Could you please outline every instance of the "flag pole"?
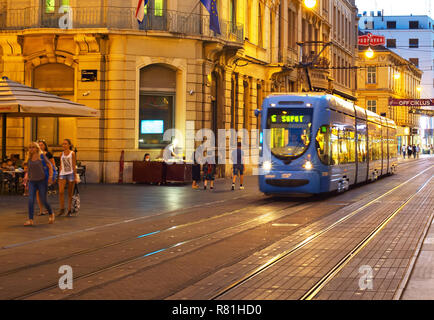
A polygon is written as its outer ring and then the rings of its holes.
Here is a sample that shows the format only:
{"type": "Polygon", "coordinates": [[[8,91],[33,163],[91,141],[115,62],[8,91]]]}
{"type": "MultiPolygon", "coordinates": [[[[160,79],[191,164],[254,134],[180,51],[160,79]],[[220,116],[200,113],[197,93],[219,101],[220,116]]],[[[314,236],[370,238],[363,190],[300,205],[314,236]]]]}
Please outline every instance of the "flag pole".
{"type": "Polygon", "coordinates": [[[189,19],[195,10],[196,10],[197,6],[202,2],[199,0],[193,8],[183,23],[182,28],[184,27],[186,23],[189,19]]]}

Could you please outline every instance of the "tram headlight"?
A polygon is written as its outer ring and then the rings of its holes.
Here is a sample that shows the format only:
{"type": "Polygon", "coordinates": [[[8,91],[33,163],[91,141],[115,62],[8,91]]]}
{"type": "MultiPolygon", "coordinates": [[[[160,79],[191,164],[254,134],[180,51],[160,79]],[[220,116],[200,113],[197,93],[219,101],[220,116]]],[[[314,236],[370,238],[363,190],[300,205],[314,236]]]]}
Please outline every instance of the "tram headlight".
{"type": "Polygon", "coordinates": [[[263,164],[263,169],[266,171],[271,171],[272,167],[272,163],[269,161],[265,161],[263,164]]]}
{"type": "Polygon", "coordinates": [[[313,165],[311,161],[306,161],[303,167],[307,170],[311,170],[313,169],[313,165]]]}

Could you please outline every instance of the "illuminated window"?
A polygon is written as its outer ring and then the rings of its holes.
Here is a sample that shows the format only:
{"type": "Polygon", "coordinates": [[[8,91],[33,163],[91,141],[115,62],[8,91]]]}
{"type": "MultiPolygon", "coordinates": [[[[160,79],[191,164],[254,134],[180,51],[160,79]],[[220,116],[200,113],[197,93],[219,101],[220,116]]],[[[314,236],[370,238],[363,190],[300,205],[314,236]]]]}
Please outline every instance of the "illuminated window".
{"type": "Polygon", "coordinates": [[[164,4],[164,0],[154,0],[154,5],[155,11],[154,15],[157,16],[162,17],[163,15],[164,4]]]}
{"type": "Polygon", "coordinates": [[[45,3],[45,12],[48,13],[54,13],[55,11],[55,0],[46,0],[45,3]]]}
{"type": "Polygon", "coordinates": [[[375,100],[368,100],[367,103],[367,109],[372,112],[377,113],[377,101],[375,100]]]}
{"type": "Polygon", "coordinates": [[[371,66],[367,68],[367,83],[370,84],[375,84],[376,82],[376,68],[375,66],[371,66]]]}
{"type": "Polygon", "coordinates": [[[230,4],[229,7],[230,11],[229,15],[231,24],[234,25],[236,24],[236,1],[234,0],[230,0],[230,4]]]}

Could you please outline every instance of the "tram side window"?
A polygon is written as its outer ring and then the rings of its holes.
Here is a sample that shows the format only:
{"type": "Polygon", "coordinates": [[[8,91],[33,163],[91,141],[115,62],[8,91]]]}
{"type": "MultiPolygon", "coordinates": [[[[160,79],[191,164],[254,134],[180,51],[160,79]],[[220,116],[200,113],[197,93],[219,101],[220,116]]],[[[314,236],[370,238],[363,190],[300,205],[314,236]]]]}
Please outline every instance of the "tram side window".
{"type": "Polygon", "coordinates": [[[355,133],[354,129],[346,131],[346,133],[347,143],[349,155],[349,163],[355,163],[356,157],[355,159],[356,148],[355,133]]]}
{"type": "Polygon", "coordinates": [[[381,159],[381,127],[373,123],[368,123],[369,129],[369,157],[370,161],[381,159]]]}
{"type": "Polygon", "coordinates": [[[382,143],[383,141],[382,147],[383,157],[384,159],[388,159],[388,148],[387,144],[388,142],[387,131],[387,127],[382,127],[382,143]]]}
{"type": "Polygon", "coordinates": [[[339,136],[338,134],[339,140],[339,147],[340,145],[339,154],[339,163],[341,164],[345,164],[349,162],[349,150],[348,145],[347,134],[344,129],[339,129],[339,136]]]}
{"type": "Polygon", "coordinates": [[[396,158],[398,153],[398,148],[396,138],[396,133],[397,135],[396,129],[392,128],[389,128],[389,152],[390,158],[396,158]]]}
{"type": "Polygon", "coordinates": [[[330,164],[330,131],[328,126],[321,126],[318,132],[316,139],[316,147],[319,159],[323,164],[328,165],[330,164]]]}
{"type": "Polygon", "coordinates": [[[337,165],[340,163],[339,160],[339,143],[338,134],[339,132],[337,128],[332,126],[330,135],[331,153],[331,165],[337,165]]]}
{"type": "Polygon", "coordinates": [[[357,144],[358,160],[360,162],[366,162],[367,160],[367,144],[366,146],[367,141],[367,137],[366,135],[367,133],[365,124],[358,126],[357,144]]]}
{"type": "Polygon", "coordinates": [[[381,139],[382,139],[381,134],[381,126],[379,125],[375,125],[374,139],[373,142],[373,160],[381,160],[382,156],[382,152],[381,147],[382,146],[381,139]]]}
{"type": "Polygon", "coordinates": [[[331,133],[330,137],[331,143],[331,164],[334,165],[352,163],[356,162],[355,161],[356,144],[355,137],[355,133],[354,128],[345,128],[342,126],[335,126],[331,128],[331,133]]]}

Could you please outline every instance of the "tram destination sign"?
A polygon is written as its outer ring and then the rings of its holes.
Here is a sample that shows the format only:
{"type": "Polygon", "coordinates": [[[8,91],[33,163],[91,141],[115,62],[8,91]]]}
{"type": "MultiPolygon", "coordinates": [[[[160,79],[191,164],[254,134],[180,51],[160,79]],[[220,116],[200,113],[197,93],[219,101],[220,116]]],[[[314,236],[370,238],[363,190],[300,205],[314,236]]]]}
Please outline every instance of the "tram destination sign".
{"type": "Polygon", "coordinates": [[[402,106],[415,107],[434,106],[434,99],[389,99],[389,106],[402,106]]]}

